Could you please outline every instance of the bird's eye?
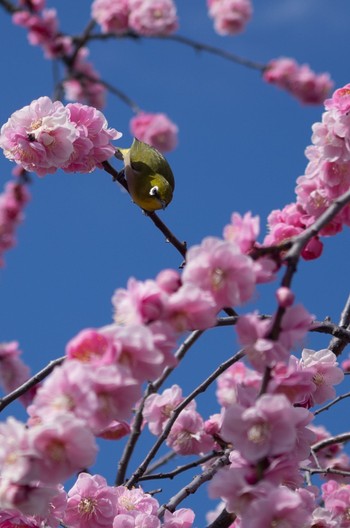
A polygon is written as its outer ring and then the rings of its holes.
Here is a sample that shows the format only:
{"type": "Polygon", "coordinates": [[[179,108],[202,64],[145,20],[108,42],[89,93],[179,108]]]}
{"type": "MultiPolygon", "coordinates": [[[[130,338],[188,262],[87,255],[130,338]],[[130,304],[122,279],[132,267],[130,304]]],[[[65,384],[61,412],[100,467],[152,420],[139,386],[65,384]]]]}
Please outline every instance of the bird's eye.
{"type": "Polygon", "coordinates": [[[158,186],[154,186],[150,189],[149,193],[150,195],[158,198],[159,196],[159,190],[158,186]]]}

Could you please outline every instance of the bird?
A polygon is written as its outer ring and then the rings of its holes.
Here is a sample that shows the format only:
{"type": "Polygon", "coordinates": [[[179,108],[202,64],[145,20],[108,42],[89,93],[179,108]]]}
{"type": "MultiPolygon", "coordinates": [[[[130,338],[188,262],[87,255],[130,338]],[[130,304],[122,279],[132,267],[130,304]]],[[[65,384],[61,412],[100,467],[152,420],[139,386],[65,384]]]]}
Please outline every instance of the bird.
{"type": "Polygon", "coordinates": [[[135,138],[134,139],[130,148],[117,148],[115,156],[124,162],[124,173],[128,188],[129,193],[133,201],[146,212],[153,212],[157,210],[164,209],[168,206],[172,199],[175,186],[174,176],[171,167],[163,155],[155,148],[135,138]]]}

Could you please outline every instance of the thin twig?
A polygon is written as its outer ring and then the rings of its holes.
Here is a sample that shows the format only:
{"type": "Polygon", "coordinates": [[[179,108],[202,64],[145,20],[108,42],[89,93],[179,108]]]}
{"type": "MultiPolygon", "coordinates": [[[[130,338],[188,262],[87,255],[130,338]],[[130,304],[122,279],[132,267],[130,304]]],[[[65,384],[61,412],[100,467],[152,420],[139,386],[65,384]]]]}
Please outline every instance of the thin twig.
{"type": "Polygon", "coordinates": [[[313,412],[314,416],[315,416],[327,410],[337,403],[346,398],[350,397],[350,392],[345,393],[337,397],[333,400],[327,404],[323,407],[313,412]]]}
{"type": "Polygon", "coordinates": [[[195,477],[189,484],[184,487],[174,496],[165,504],[160,507],[158,511],[158,517],[161,518],[166,510],[174,512],[177,506],[187,497],[191,494],[194,494],[199,488],[203,484],[208,481],[212,479],[219,469],[230,463],[229,458],[230,451],[228,448],[223,455],[216,460],[204,471],[195,477]]]}
{"type": "Polygon", "coordinates": [[[244,357],[244,351],[239,351],[239,352],[222,364],[202,383],[173,410],[170,417],[164,427],[163,431],[146,456],[132,476],[126,483],[127,487],[131,488],[146,471],[149,464],[166,439],[172,427],[179,415],[196,396],[203,392],[226,370],[232,365],[244,357]]]}
{"type": "Polygon", "coordinates": [[[349,441],[350,439],[350,432],[346,432],[348,433],[344,433],[331,437],[321,440],[313,445],[312,448],[312,452],[316,452],[324,448],[337,443],[344,443],[349,441]]]}
{"type": "Polygon", "coordinates": [[[199,466],[214,458],[216,458],[223,455],[223,452],[213,452],[208,454],[193,462],[180,466],[169,472],[165,473],[161,473],[155,474],[150,472],[150,470],[146,472],[143,476],[138,479],[141,481],[159,479],[172,479],[179,474],[199,466]]]}
{"type": "MultiPolygon", "coordinates": [[[[341,315],[339,325],[341,328],[345,328],[350,329],[350,295],[349,295],[341,315]]],[[[337,337],[332,339],[328,347],[336,356],[339,356],[343,351],[347,343],[342,339],[337,337]]]]}
{"type": "Polygon", "coordinates": [[[317,474],[333,474],[337,475],[346,476],[346,477],[350,476],[350,471],[335,469],[337,468],[330,468],[332,467],[326,468],[313,468],[300,466],[300,470],[304,471],[310,474],[310,475],[317,474]]]}
{"type": "Polygon", "coordinates": [[[27,392],[28,390],[36,385],[44,379],[53,371],[55,367],[61,364],[65,360],[66,356],[50,361],[50,363],[40,371],[20,386],[10,393],[0,399],[0,412],[12,402],[27,392]]]}
{"type": "Polygon", "coordinates": [[[206,527],[208,528],[229,528],[236,518],[236,514],[228,512],[225,508],[224,508],[219,515],[211,524],[206,527]]]}

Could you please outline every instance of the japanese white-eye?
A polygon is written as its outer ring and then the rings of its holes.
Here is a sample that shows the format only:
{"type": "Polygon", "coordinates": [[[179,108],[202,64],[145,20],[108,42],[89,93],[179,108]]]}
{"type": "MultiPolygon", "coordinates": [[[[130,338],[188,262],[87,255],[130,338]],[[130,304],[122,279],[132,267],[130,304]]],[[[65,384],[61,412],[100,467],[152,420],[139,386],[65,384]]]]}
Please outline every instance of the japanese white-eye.
{"type": "Polygon", "coordinates": [[[151,146],[134,138],[133,142],[130,148],[126,149],[118,148],[115,155],[119,159],[124,160],[124,172],[128,187],[129,192],[134,202],[145,211],[152,212],[156,210],[163,209],[171,202],[175,185],[173,173],[168,162],[158,150],[151,146]]]}

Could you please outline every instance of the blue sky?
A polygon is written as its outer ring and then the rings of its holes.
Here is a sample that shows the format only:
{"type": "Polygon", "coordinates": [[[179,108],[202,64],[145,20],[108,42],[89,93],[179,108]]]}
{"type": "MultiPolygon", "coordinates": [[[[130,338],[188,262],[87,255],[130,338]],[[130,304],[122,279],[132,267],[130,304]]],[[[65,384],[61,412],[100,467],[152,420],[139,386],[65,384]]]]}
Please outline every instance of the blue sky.
{"type": "MultiPolygon", "coordinates": [[[[204,53],[199,53],[175,42],[142,39],[138,42],[119,39],[91,44],[91,57],[103,79],[123,90],[146,111],[164,111],[179,127],[179,147],[167,156],[176,177],[176,191],[171,207],[159,214],[178,237],[192,245],[208,235],[220,236],[233,211],[244,213],[249,210],[260,216],[263,239],[268,212],[294,200],[295,179],[302,174],[306,165],[304,149],[310,143],[311,125],[321,117],[322,107],[305,107],[287,94],[263,83],[259,73],[204,53]]],[[[26,220],[19,229],[17,247],[6,254],[6,267],[0,271],[1,341],[19,340],[25,359],[35,372],[50,360],[63,355],[65,343],[83,327],[108,325],[112,315],[111,296],[116,288],[125,286],[128,277],[152,278],[164,267],[178,268],[181,258],[141,212],[103,171],[85,175],[57,173],[41,179],[33,175],[32,199],[26,210],[26,220]]],[[[215,33],[203,0],[177,0],[181,34],[263,63],[280,56],[290,56],[320,72],[329,71],[337,88],[350,82],[350,71],[348,58],[350,7],[348,0],[269,0],[254,2],[254,16],[245,33],[236,37],[221,37],[215,33]]],[[[0,36],[2,69],[0,123],[4,123],[11,113],[41,96],[53,94],[52,64],[43,59],[41,49],[27,45],[25,30],[12,25],[9,15],[0,9],[0,36]]],[[[320,320],[329,315],[336,323],[348,294],[349,234],[347,228],[340,236],[325,240],[324,254],[317,262],[301,263],[294,281],[297,298],[320,320]]],[[[179,374],[184,377],[185,391],[189,390],[237,349],[232,329],[209,331],[194,348],[179,374]]],[[[47,2],[59,11],[62,32],[78,34],[89,20],[90,0],[75,2],[47,2]]],[[[127,126],[133,113],[120,101],[110,94],[104,112],[110,125],[124,133],[118,145],[129,146],[131,139],[127,126]]],[[[261,287],[252,306],[266,313],[274,309],[273,286],[261,287]]],[[[117,448],[109,446],[109,455],[102,456],[96,470],[104,472],[110,464],[110,456],[117,460],[117,448]]],[[[1,187],[11,176],[12,165],[0,155],[1,187]]],[[[218,409],[208,396],[197,403],[205,415],[218,409]]],[[[327,425],[335,432],[347,430],[348,426],[329,415],[327,425]]],[[[327,348],[328,338],[313,337],[307,344],[311,348],[327,348]]],[[[203,521],[203,510],[198,516],[198,527],[203,521]]],[[[174,376],[169,382],[177,383],[181,377],[174,376]]],[[[348,390],[346,381],[341,390],[348,390]]]]}

